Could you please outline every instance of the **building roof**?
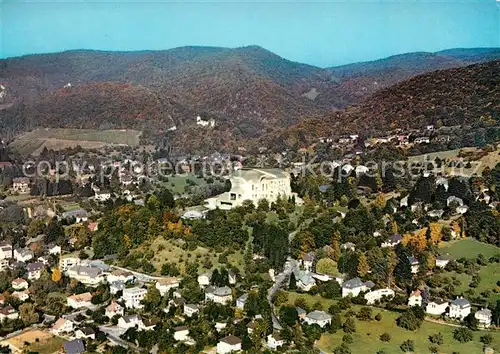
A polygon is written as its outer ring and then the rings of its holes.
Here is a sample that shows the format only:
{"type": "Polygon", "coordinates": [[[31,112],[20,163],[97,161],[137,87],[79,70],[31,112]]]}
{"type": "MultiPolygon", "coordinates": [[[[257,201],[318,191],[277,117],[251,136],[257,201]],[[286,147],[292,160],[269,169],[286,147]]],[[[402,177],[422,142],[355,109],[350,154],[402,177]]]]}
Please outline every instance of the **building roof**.
{"type": "Polygon", "coordinates": [[[93,328],[89,327],[85,327],[80,329],[81,332],[88,336],[89,335],[95,334],[95,332],[93,328]]]}
{"type": "Polygon", "coordinates": [[[233,177],[240,178],[247,180],[255,181],[259,181],[263,178],[288,178],[288,174],[284,171],[280,169],[276,168],[268,169],[249,169],[243,168],[233,172],[233,177]]]}
{"type": "Polygon", "coordinates": [[[437,298],[432,300],[428,303],[434,303],[439,305],[443,304],[448,303],[448,301],[440,298],[437,298]]]}
{"type": "Polygon", "coordinates": [[[230,345],[235,345],[240,344],[242,343],[241,339],[235,336],[231,335],[225,337],[220,340],[222,342],[224,342],[230,345]]]}
{"type": "Polygon", "coordinates": [[[138,322],[142,321],[142,319],[140,315],[134,314],[132,315],[127,315],[122,317],[123,321],[127,323],[134,322],[138,322]]]}
{"type": "Polygon", "coordinates": [[[36,262],[34,263],[29,263],[26,267],[27,271],[30,272],[37,271],[44,268],[44,264],[40,262],[36,262]]]}
{"type": "Polygon", "coordinates": [[[299,307],[296,307],[297,314],[300,316],[301,315],[306,314],[306,311],[303,309],[299,307]]]}
{"type": "Polygon", "coordinates": [[[486,308],[484,308],[482,309],[477,311],[476,314],[477,316],[477,314],[489,317],[493,316],[492,315],[492,311],[486,308]]]}
{"type": "Polygon", "coordinates": [[[189,328],[186,326],[176,326],[178,327],[174,327],[174,331],[176,332],[188,330],[189,328]]]}
{"type": "Polygon", "coordinates": [[[361,280],[360,278],[354,278],[344,282],[342,285],[343,288],[351,289],[361,287],[365,285],[361,280]]]}
{"type": "Polygon", "coordinates": [[[122,306],[117,303],[118,302],[112,301],[106,308],[106,310],[110,312],[115,312],[123,308],[122,307],[122,306]]]}
{"type": "Polygon", "coordinates": [[[231,288],[225,286],[223,287],[217,287],[214,289],[213,290],[213,295],[216,296],[227,296],[232,294],[231,288]]]}
{"type": "Polygon", "coordinates": [[[463,308],[468,307],[470,306],[470,302],[466,299],[462,297],[459,297],[451,302],[451,305],[457,306],[463,308]]]}
{"type": "Polygon", "coordinates": [[[68,297],[68,299],[71,299],[78,302],[90,302],[92,297],[91,293],[90,292],[86,292],[86,293],[79,294],[75,294],[71,296],[68,297]]]}
{"type": "Polygon", "coordinates": [[[21,278],[17,278],[13,280],[12,279],[12,284],[15,285],[19,285],[24,283],[28,283],[27,282],[25,279],[21,278]]]}
{"type": "Polygon", "coordinates": [[[316,310],[314,311],[313,311],[308,314],[307,315],[308,318],[318,321],[331,320],[331,316],[325,312],[324,311],[320,311],[316,310]]]}
{"type": "Polygon", "coordinates": [[[64,343],[64,352],[67,354],[78,354],[83,353],[85,352],[85,348],[84,343],[81,339],[74,339],[76,340],[69,341],[64,343]]]}
{"type": "Polygon", "coordinates": [[[87,276],[93,278],[97,277],[101,275],[102,271],[100,268],[87,266],[80,265],[76,265],[69,269],[69,271],[77,273],[78,275],[82,275],[87,276]]]}
{"type": "Polygon", "coordinates": [[[157,284],[161,285],[162,286],[166,286],[175,284],[179,283],[179,280],[175,277],[168,277],[166,278],[162,278],[157,280],[157,284]]]}
{"type": "Polygon", "coordinates": [[[414,290],[410,295],[410,299],[412,297],[421,297],[421,291],[418,289],[414,290]]]}
{"type": "Polygon", "coordinates": [[[53,324],[52,329],[55,330],[59,330],[68,320],[64,319],[66,318],[61,317],[53,324]]]}

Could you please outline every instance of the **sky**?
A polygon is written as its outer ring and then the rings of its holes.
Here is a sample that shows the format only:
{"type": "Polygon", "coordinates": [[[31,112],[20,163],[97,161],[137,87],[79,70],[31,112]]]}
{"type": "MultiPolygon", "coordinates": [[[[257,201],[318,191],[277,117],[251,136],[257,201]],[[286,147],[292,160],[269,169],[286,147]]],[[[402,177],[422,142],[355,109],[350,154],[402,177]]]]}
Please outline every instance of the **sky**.
{"type": "Polygon", "coordinates": [[[287,59],[324,67],[381,58],[396,54],[418,51],[433,51],[461,47],[500,47],[500,3],[495,0],[432,0],[379,0],[309,1],[305,0],[275,1],[170,1],[110,0],[106,1],[40,0],[0,0],[0,58],[29,54],[55,52],[72,49],[122,50],[158,50],[190,45],[237,47],[248,45],[259,45],[287,59]]]}

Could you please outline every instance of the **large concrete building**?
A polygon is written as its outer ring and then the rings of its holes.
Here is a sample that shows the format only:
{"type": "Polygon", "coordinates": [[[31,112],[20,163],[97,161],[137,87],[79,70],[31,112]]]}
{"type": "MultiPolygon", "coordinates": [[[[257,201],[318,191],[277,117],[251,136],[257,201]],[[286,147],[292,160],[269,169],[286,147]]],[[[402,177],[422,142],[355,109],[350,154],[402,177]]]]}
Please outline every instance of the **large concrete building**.
{"type": "Polygon", "coordinates": [[[270,203],[276,201],[279,196],[287,198],[293,195],[290,184],[290,174],[280,169],[242,169],[234,172],[230,179],[231,185],[231,190],[216,197],[205,200],[205,206],[210,209],[220,208],[227,210],[242,205],[243,201],[248,200],[252,201],[256,205],[260,199],[265,199],[270,203]]]}

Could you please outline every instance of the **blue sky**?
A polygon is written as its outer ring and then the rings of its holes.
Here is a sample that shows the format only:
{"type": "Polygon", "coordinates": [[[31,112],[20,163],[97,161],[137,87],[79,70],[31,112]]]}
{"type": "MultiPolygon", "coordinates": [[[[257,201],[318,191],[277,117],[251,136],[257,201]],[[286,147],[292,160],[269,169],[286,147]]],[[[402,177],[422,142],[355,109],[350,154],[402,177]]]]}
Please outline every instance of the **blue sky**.
{"type": "Polygon", "coordinates": [[[457,47],[500,47],[500,9],[495,0],[440,1],[410,0],[391,1],[387,0],[346,1],[282,1],[274,2],[222,1],[170,2],[159,0],[149,2],[137,1],[60,1],[38,1],[1,0],[1,21],[0,58],[26,54],[53,52],[71,49],[131,50],[166,49],[186,45],[204,45],[234,47],[257,44],[288,59],[320,66],[339,65],[356,61],[371,60],[395,54],[416,51],[434,51],[457,47]]]}

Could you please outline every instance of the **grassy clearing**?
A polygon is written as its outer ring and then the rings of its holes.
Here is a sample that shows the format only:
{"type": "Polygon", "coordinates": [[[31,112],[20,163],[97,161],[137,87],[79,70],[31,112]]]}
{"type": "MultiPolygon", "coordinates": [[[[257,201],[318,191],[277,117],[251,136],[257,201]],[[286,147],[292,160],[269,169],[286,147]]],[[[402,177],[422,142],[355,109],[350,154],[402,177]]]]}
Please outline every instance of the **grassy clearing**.
{"type": "Polygon", "coordinates": [[[54,336],[50,333],[39,330],[30,330],[22,333],[5,341],[19,350],[19,351],[26,350],[30,352],[36,352],[42,354],[51,354],[59,351],[64,342],[65,341],[61,338],[54,336]],[[24,344],[29,343],[29,346],[24,344]]]}
{"type": "Polygon", "coordinates": [[[202,178],[200,178],[192,174],[187,174],[183,175],[177,175],[169,177],[168,182],[162,182],[161,185],[169,189],[174,193],[181,194],[185,193],[185,187],[188,186],[188,180],[189,180],[197,185],[205,185],[206,181],[202,178]]]}
{"type": "Polygon", "coordinates": [[[500,248],[493,245],[480,242],[473,239],[467,239],[463,240],[458,240],[446,242],[440,244],[440,254],[448,254],[456,259],[464,257],[467,258],[474,258],[481,254],[487,258],[488,258],[500,253],[500,248]]]}
{"type": "MultiPolygon", "coordinates": [[[[137,250],[144,252],[147,250],[152,250],[155,252],[153,258],[150,262],[156,267],[156,275],[160,275],[162,265],[166,262],[170,262],[176,264],[182,274],[185,270],[186,261],[191,262],[195,260],[199,262],[199,271],[207,271],[220,265],[218,260],[221,253],[217,253],[206,248],[198,247],[196,250],[190,251],[182,249],[180,244],[173,240],[166,240],[162,237],[158,237],[148,246],[143,248],[141,247],[137,250]],[[212,266],[210,269],[204,267],[205,260],[209,259],[212,266]]],[[[241,270],[243,269],[243,258],[242,251],[237,251],[229,255],[228,256],[228,263],[236,267],[241,270]]]]}

